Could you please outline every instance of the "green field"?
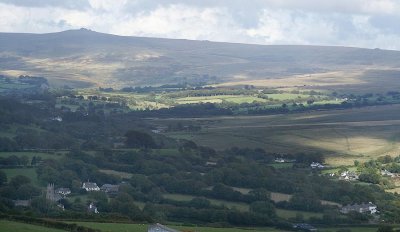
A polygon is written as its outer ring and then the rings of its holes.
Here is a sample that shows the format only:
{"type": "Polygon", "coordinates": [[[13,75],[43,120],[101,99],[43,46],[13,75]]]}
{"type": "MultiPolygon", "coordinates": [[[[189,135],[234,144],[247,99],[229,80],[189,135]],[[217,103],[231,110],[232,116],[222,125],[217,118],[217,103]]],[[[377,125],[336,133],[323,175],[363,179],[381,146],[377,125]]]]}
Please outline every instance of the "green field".
{"type": "Polygon", "coordinates": [[[37,185],[39,184],[38,182],[36,170],[35,168],[16,168],[12,169],[0,169],[0,170],[4,171],[7,176],[8,181],[9,180],[14,177],[18,175],[26,176],[26,177],[30,178],[33,184],[37,185]]]}
{"type": "MultiPolygon", "coordinates": [[[[260,147],[269,152],[278,153],[317,152],[325,155],[328,164],[336,166],[341,165],[352,165],[355,159],[363,161],[385,155],[398,156],[400,148],[400,105],[391,105],[389,106],[377,106],[346,110],[337,110],[281,115],[253,116],[240,116],[178,119],[182,123],[201,125],[203,130],[196,132],[181,131],[177,132],[164,132],[165,135],[179,139],[189,139],[201,145],[212,147],[216,149],[225,149],[233,146],[246,147],[260,147]]],[[[157,127],[165,127],[171,124],[177,123],[177,119],[150,119],[149,123],[157,127]]]]}
{"type": "MultiPolygon", "coordinates": [[[[244,203],[227,201],[214,199],[208,199],[211,203],[213,205],[223,205],[231,209],[236,209],[240,211],[248,211],[249,209],[249,205],[244,203]]],[[[196,197],[197,196],[178,194],[164,194],[163,197],[169,199],[179,201],[189,201],[196,197]]]]}
{"type": "Polygon", "coordinates": [[[323,215],[320,213],[307,212],[303,211],[290,210],[280,209],[276,209],[276,212],[279,217],[286,219],[294,218],[298,215],[302,215],[304,219],[308,220],[309,219],[313,217],[316,218],[322,218],[323,215]]]}
{"type": "Polygon", "coordinates": [[[0,231],[5,232],[62,232],[66,230],[61,230],[57,229],[44,227],[40,226],[23,223],[12,221],[0,220],[0,231]]]}
{"type": "MultiPolygon", "coordinates": [[[[276,209],[276,212],[279,217],[286,219],[293,218],[297,216],[295,215],[301,214],[306,219],[308,219],[312,217],[321,218],[323,214],[301,211],[290,210],[280,209],[276,209]]],[[[223,205],[231,209],[236,209],[240,211],[249,211],[249,205],[244,203],[238,202],[233,202],[221,200],[213,199],[208,199],[211,203],[213,205],[223,205]]],[[[195,196],[179,194],[165,194],[162,196],[168,199],[179,201],[189,201],[196,197],[195,196]]]]}
{"type": "Polygon", "coordinates": [[[34,156],[39,157],[43,159],[58,159],[62,157],[63,157],[64,152],[57,152],[53,154],[49,153],[37,152],[0,152],[0,157],[2,157],[2,158],[14,155],[18,157],[22,157],[24,156],[28,157],[31,160],[34,156]]]}
{"type": "Polygon", "coordinates": [[[178,104],[185,104],[206,103],[206,102],[213,103],[220,103],[224,101],[238,104],[245,103],[251,103],[255,101],[258,102],[265,102],[268,100],[261,98],[259,98],[255,96],[245,95],[216,95],[218,96],[214,96],[194,97],[188,97],[175,99],[178,104]]]}

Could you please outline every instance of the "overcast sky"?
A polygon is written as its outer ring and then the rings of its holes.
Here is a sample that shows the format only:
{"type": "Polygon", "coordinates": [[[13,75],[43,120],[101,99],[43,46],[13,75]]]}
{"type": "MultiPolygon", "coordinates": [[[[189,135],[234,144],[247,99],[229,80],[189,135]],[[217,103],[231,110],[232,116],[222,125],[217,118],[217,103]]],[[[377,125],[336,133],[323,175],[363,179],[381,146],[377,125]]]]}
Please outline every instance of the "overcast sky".
{"type": "Polygon", "coordinates": [[[85,27],[100,32],[125,35],[172,38],[264,44],[294,44],[337,45],[400,50],[400,0],[189,0],[183,1],[171,0],[0,0],[0,32],[22,32],[45,33],[85,27]]]}

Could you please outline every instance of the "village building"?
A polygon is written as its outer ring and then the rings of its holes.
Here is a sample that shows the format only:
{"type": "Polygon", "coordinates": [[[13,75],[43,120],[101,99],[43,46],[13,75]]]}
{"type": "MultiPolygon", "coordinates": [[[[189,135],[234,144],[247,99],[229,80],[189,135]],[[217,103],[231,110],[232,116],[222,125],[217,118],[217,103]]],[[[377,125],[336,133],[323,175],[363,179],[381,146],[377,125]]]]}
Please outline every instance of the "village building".
{"type": "Polygon", "coordinates": [[[71,194],[71,190],[68,188],[59,188],[55,190],[55,193],[58,194],[62,195],[64,199],[67,195],[71,194]]]}
{"type": "Polygon", "coordinates": [[[172,229],[158,223],[157,224],[151,225],[148,227],[148,232],[179,232],[178,230],[172,229]]]}
{"type": "Polygon", "coordinates": [[[369,203],[361,204],[356,204],[343,206],[340,211],[341,213],[346,214],[352,212],[367,213],[374,214],[378,212],[377,207],[376,205],[370,202],[369,203]]]}
{"type": "Polygon", "coordinates": [[[82,186],[82,188],[89,192],[90,191],[100,191],[100,189],[97,185],[96,183],[92,182],[84,182],[82,186]]]}
{"type": "Polygon", "coordinates": [[[89,213],[93,213],[98,214],[99,212],[97,208],[93,202],[91,202],[88,207],[87,209],[89,213]]]}
{"type": "Polygon", "coordinates": [[[57,202],[63,198],[60,194],[56,193],[54,189],[54,184],[50,183],[49,183],[46,190],[46,199],[53,202],[57,202]]]}

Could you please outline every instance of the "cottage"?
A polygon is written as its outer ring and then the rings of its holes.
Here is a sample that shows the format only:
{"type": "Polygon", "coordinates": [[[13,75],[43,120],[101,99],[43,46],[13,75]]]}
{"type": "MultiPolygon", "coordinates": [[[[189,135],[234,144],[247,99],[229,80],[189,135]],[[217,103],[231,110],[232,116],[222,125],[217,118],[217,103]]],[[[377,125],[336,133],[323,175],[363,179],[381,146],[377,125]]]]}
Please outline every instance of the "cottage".
{"type": "Polygon", "coordinates": [[[82,188],[86,190],[87,191],[100,191],[100,189],[97,185],[96,183],[92,182],[84,182],[82,186],[82,188]]]}
{"type": "Polygon", "coordinates": [[[347,205],[341,208],[340,212],[344,214],[346,214],[352,212],[367,213],[374,214],[378,212],[377,210],[377,206],[370,202],[365,204],[361,204],[347,205]]]}
{"type": "Polygon", "coordinates": [[[172,229],[158,223],[157,224],[151,225],[148,227],[148,232],[179,232],[178,230],[172,229]]]}
{"type": "Polygon", "coordinates": [[[65,199],[65,196],[71,194],[71,190],[68,188],[59,188],[55,190],[56,195],[57,194],[59,194],[62,195],[65,199]]]}
{"type": "Polygon", "coordinates": [[[97,209],[97,208],[93,202],[91,202],[88,207],[87,209],[89,213],[93,213],[98,214],[99,212],[97,209]]]}
{"type": "Polygon", "coordinates": [[[99,189],[102,191],[109,194],[117,194],[119,190],[119,185],[105,184],[99,189]]]}

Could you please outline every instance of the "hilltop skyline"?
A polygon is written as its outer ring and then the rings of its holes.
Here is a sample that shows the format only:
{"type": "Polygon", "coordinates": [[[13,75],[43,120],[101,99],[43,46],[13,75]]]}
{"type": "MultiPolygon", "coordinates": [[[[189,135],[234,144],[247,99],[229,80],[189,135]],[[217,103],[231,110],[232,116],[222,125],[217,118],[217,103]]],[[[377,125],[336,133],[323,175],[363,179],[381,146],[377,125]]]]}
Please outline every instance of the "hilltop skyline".
{"type": "Polygon", "coordinates": [[[0,32],[20,32],[43,33],[54,32],[85,27],[96,31],[118,35],[217,41],[222,42],[229,42],[274,45],[279,44],[345,46],[389,49],[400,50],[400,28],[397,24],[400,16],[400,2],[393,0],[355,0],[347,1],[341,0],[324,2],[313,0],[296,1],[292,0],[279,1],[275,0],[255,0],[250,4],[242,0],[227,1],[223,0],[212,1],[142,0],[130,1],[122,0],[118,1],[96,0],[61,1],[47,0],[36,1],[26,0],[0,0],[0,32]]]}

